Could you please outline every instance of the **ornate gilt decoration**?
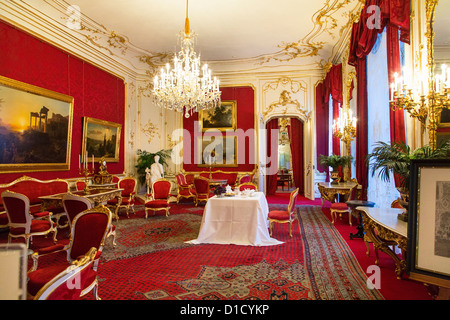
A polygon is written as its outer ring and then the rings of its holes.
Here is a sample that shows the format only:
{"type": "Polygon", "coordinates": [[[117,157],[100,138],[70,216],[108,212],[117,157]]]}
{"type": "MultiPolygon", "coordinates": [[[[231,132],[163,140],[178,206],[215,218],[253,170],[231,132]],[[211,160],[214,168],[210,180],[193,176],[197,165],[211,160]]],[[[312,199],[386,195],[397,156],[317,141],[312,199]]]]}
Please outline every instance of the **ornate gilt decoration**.
{"type": "Polygon", "coordinates": [[[404,237],[392,231],[368,217],[368,216],[365,212],[361,211],[364,229],[364,240],[367,246],[371,241],[374,245],[376,256],[375,264],[378,264],[378,255],[377,250],[380,250],[390,256],[395,261],[395,272],[398,279],[401,279],[403,274],[406,270],[406,262],[405,258],[407,250],[407,238],[404,237]],[[389,247],[391,245],[397,245],[402,251],[402,259],[389,247]]]}
{"type": "Polygon", "coordinates": [[[160,133],[160,129],[149,120],[142,130],[142,131],[149,139],[148,138],[148,143],[150,144],[154,137],[157,136],[160,138],[161,137],[160,133]]]}
{"type": "Polygon", "coordinates": [[[286,62],[303,57],[313,57],[318,55],[319,51],[323,49],[326,43],[323,41],[313,40],[325,33],[329,34],[334,40],[335,36],[333,32],[338,26],[338,19],[335,18],[341,10],[353,5],[354,7],[349,9],[349,11],[341,14],[345,16],[348,15],[348,20],[346,24],[342,26],[339,32],[339,36],[342,36],[345,31],[351,28],[353,22],[359,18],[359,13],[365,1],[366,0],[358,0],[358,4],[354,5],[355,1],[353,0],[327,0],[323,7],[315,13],[312,19],[314,23],[313,29],[303,38],[295,42],[281,43],[278,47],[282,50],[272,55],[268,55],[262,58],[261,65],[271,61],[286,62]]]}
{"type": "Polygon", "coordinates": [[[276,108],[278,112],[284,115],[286,115],[287,114],[289,109],[289,105],[294,105],[299,114],[308,121],[310,116],[310,112],[307,112],[300,104],[297,100],[293,100],[290,95],[290,93],[286,90],[284,90],[280,95],[279,101],[274,103],[270,104],[267,108],[263,113],[263,116],[266,118],[268,114],[274,111],[276,108]],[[284,110],[279,110],[284,107],[284,110]]]}

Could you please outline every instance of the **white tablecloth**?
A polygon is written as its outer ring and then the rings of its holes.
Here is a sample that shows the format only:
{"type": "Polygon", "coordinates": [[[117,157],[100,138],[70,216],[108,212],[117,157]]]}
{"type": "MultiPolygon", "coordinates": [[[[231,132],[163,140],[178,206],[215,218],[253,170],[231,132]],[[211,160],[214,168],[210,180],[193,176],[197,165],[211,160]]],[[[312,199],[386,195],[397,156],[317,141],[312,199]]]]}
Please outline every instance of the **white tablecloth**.
{"type": "Polygon", "coordinates": [[[199,234],[197,239],[189,241],[187,243],[198,244],[205,243],[247,245],[260,246],[276,245],[284,243],[270,237],[268,230],[267,216],[269,211],[267,201],[263,192],[255,192],[253,196],[245,197],[238,196],[218,198],[215,196],[209,199],[205,207],[199,234]]]}

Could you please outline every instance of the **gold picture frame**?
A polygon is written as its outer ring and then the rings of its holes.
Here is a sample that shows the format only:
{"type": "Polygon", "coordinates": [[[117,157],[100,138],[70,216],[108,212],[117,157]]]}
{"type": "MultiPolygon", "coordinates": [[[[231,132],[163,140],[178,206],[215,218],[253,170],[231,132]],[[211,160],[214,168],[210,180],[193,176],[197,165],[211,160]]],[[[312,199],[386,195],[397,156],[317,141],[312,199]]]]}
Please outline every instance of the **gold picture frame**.
{"type": "Polygon", "coordinates": [[[238,141],[237,136],[219,136],[206,136],[198,137],[197,143],[198,143],[197,163],[198,167],[238,167],[237,145],[238,141]]]}
{"type": "Polygon", "coordinates": [[[103,157],[106,162],[119,162],[120,143],[122,124],[112,122],[88,117],[83,117],[83,136],[81,158],[81,162],[86,158],[88,163],[92,162],[96,162],[103,157]]]}
{"type": "Polygon", "coordinates": [[[204,131],[211,130],[217,130],[221,131],[236,130],[237,126],[237,100],[228,100],[224,101],[221,101],[221,105],[219,107],[205,110],[199,110],[199,122],[203,133],[204,131]]]}
{"type": "Polygon", "coordinates": [[[70,96],[9,78],[0,76],[0,169],[1,173],[51,171],[68,171],[70,167],[74,98],[70,96]]]}

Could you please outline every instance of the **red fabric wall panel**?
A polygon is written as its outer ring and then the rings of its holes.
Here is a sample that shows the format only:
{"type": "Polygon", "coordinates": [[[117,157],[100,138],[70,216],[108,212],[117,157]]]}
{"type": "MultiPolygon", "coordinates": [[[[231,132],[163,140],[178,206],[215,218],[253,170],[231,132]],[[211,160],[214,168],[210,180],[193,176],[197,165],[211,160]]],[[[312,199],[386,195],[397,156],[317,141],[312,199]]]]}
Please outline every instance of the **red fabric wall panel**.
{"type": "MultiPolygon", "coordinates": [[[[250,129],[255,129],[255,104],[254,106],[255,93],[253,87],[221,87],[222,94],[221,98],[223,101],[232,100],[237,100],[237,129],[241,129],[245,132],[250,129]]],[[[184,152],[183,153],[184,161],[183,166],[184,170],[189,172],[206,171],[210,169],[206,167],[199,167],[194,162],[194,154],[197,153],[194,142],[194,122],[198,120],[198,112],[191,117],[183,120],[183,128],[191,133],[191,139],[183,139],[184,152]]],[[[251,157],[255,151],[256,136],[252,142],[246,137],[245,142],[240,139],[238,141],[238,148],[241,147],[245,143],[245,159],[244,163],[240,163],[237,167],[221,167],[213,168],[213,170],[230,171],[252,171],[254,170],[257,157],[251,157]]],[[[242,156],[241,151],[238,151],[238,157],[242,156]]]]}
{"type": "Polygon", "coordinates": [[[120,150],[120,163],[108,163],[108,172],[113,173],[122,173],[124,169],[124,139],[125,101],[125,88],[123,80],[116,77],[51,45],[40,40],[0,20],[0,43],[5,44],[0,51],[0,75],[26,83],[68,95],[74,97],[74,104],[71,149],[71,165],[69,171],[47,172],[32,172],[4,174],[0,173],[0,183],[9,182],[23,175],[34,177],[38,179],[72,178],[79,177],[78,170],[78,157],[81,151],[82,141],[83,117],[90,117],[122,124],[122,132],[120,150]]]}

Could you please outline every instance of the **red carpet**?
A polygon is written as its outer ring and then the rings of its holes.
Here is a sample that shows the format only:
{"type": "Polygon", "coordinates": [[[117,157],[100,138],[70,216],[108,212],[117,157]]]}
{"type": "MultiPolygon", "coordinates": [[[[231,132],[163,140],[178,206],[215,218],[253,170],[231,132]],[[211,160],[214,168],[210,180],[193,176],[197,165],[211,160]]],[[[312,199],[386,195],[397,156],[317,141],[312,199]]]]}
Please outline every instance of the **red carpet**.
{"type": "Polygon", "coordinates": [[[186,224],[182,221],[190,221],[192,214],[176,214],[170,219],[156,217],[146,220],[138,219],[141,227],[128,229],[130,223],[118,223],[118,243],[125,242],[135,248],[133,241],[143,244],[146,250],[132,252],[130,258],[124,257],[114,260],[109,259],[123,250],[119,247],[117,252],[108,245],[104,252],[109,261],[101,264],[99,275],[101,299],[142,300],[244,300],[378,300],[383,298],[377,291],[367,289],[364,274],[346,245],[317,207],[298,207],[298,223],[294,224],[293,239],[288,236],[287,225],[275,226],[274,237],[286,243],[277,246],[261,247],[226,245],[180,245],[172,248],[168,247],[166,236],[177,238],[180,234],[179,230],[186,230],[186,224]],[[145,234],[151,234],[154,243],[150,247],[140,237],[145,234]],[[154,231],[164,229],[165,236],[160,238],[154,237],[154,231]]]}
{"type": "MultiPolygon", "coordinates": [[[[105,250],[104,262],[100,263],[100,294],[103,299],[141,300],[154,299],[338,299],[355,299],[354,291],[365,299],[373,299],[377,296],[368,296],[367,289],[361,279],[369,266],[374,263],[374,255],[366,256],[366,247],[361,239],[349,240],[349,232],[356,232],[356,220],[353,226],[348,226],[348,219],[338,220],[333,227],[330,222],[329,209],[322,209],[321,215],[310,215],[306,209],[300,217],[300,224],[294,223],[294,239],[289,239],[286,225],[275,226],[274,237],[287,243],[279,246],[257,248],[253,247],[209,245],[190,246],[180,249],[176,246],[170,248],[170,241],[166,241],[170,235],[169,229],[187,230],[191,227],[179,222],[176,228],[166,224],[165,217],[161,217],[159,225],[150,232],[155,243],[146,243],[151,246],[147,254],[137,251],[120,256],[120,251],[116,252],[118,256],[110,258],[105,250]],[[328,295],[322,291],[333,283],[333,288],[338,282],[347,296],[339,296],[337,292],[328,295]],[[302,229],[307,221],[309,225],[318,223],[318,226],[308,232],[302,229]],[[339,279],[343,272],[347,274],[344,279],[355,279],[351,281],[339,279]],[[339,260],[332,252],[337,250],[341,252],[339,260]],[[349,247],[351,251],[343,254],[345,247],[349,247]],[[221,281],[209,281],[210,277],[214,277],[221,281]],[[314,251],[304,250],[307,246],[314,251]]],[[[397,280],[395,276],[394,265],[390,257],[380,252],[381,287],[379,292],[386,300],[431,300],[423,283],[406,280],[397,280]]],[[[202,208],[187,203],[171,206],[171,217],[188,213],[196,217],[202,213],[202,208]]],[[[269,203],[284,207],[290,198],[284,194],[273,198],[268,197],[269,203]]],[[[128,219],[123,214],[119,223],[135,220],[146,224],[142,209],[128,219]]],[[[299,198],[297,204],[320,204],[320,200],[311,201],[299,198]]],[[[49,240],[36,238],[33,245],[40,246],[45,245],[49,240]]],[[[7,231],[0,234],[0,242],[7,242],[7,231]]],[[[58,239],[68,233],[61,229],[58,239]]],[[[53,263],[40,260],[40,266],[53,263]]],[[[61,254],[57,259],[65,259],[65,255],[61,254]]],[[[159,218],[149,217],[150,222],[159,218]]],[[[139,229],[139,223],[133,227],[139,229]]],[[[90,294],[86,299],[93,299],[90,294]]]]}
{"type": "MultiPolygon", "coordinates": [[[[428,293],[426,286],[422,283],[407,279],[407,275],[404,275],[402,280],[396,279],[395,269],[395,265],[392,259],[385,253],[379,251],[379,256],[380,260],[378,265],[381,273],[380,282],[381,287],[380,291],[386,300],[433,300],[428,293]]],[[[348,222],[348,215],[336,220],[334,226],[351,249],[364,271],[370,266],[374,265],[375,260],[375,256],[372,243],[370,246],[370,253],[368,257],[366,253],[367,249],[362,239],[356,239],[350,240],[349,235],[357,232],[356,227],[358,223],[357,219],[353,218],[352,222],[353,226],[350,226],[348,222]]],[[[330,211],[329,208],[323,208],[322,210],[329,220],[331,221],[330,211]]],[[[368,275],[372,275],[372,271],[368,275]]]]}

